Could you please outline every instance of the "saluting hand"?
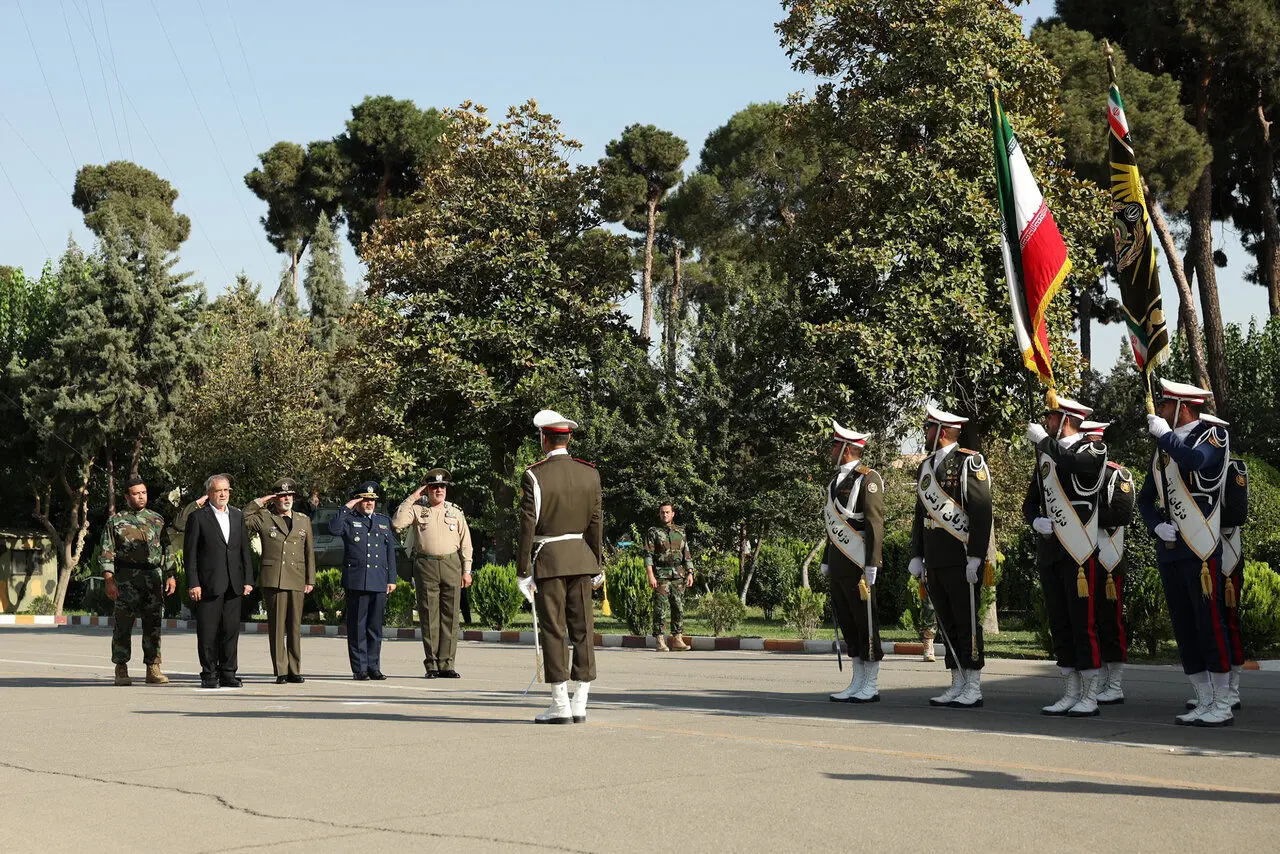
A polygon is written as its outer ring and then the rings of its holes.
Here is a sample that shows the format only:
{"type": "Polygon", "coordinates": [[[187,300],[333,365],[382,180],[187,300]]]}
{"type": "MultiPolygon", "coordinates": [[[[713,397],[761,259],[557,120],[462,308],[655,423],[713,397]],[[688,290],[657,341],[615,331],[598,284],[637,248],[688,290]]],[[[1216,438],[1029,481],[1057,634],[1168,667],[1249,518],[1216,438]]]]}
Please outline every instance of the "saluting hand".
{"type": "Polygon", "coordinates": [[[345,507],[348,509],[353,509],[360,500],[359,498],[354,498],[345,503],[345,507]]]}

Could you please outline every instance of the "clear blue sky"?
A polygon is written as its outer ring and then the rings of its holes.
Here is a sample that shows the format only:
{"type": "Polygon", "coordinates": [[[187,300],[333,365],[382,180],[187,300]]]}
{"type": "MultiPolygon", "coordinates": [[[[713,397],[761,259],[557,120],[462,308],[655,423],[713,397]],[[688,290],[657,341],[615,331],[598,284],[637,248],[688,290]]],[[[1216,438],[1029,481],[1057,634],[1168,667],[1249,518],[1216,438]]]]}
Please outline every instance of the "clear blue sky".
{"type": "MultiPolygon", "coordinates": [[[[648,3],[491,0],[464,2],[251,2],[234,0],[2,0],[0,15],[0,239],[0,261],[37,272],[49,254],[59,254],[69,233],[85,246],[92,242],[69,198],[77,167],[119,158],[135,160],[171,181],[181,194],[176,207],[194,221],[181,263],[216,293],[240,270],[273,291],[283,260],[267,243],[257,220],[265,208],[243,185],[242,176],[256,164],[256,155],[280,139],[305,142],[339,133],[352,105],[371,93],[412,99],[421,106],[449,106],[470,99],[499,112],[532,96],[584,145],[583,160],[594,161],[623,127],[633,122],[655,123],[689,140],[693,165],[706,134],[748,103],[782,99],[810,82],[792,71],[773,29],[781,7],[770,0],[654,0],[648,3]]],[[[1215,229],[1233,262],[1221,280],[1223,312],[1228,322],[1266,316],[1264,290],[1242,283],[1243,253],[1229,230],[1215,229]]],[[[1119,328],[1095,332],[1096,359],[1110,365],[1122,341],[1119,328]]],[[[1029,21],[1052,13],[1052,0],[1034,0],[1023,10],[1029,21]]],[[[348,251],[347,278],[357,280],[361,268],[348,251]]]]}

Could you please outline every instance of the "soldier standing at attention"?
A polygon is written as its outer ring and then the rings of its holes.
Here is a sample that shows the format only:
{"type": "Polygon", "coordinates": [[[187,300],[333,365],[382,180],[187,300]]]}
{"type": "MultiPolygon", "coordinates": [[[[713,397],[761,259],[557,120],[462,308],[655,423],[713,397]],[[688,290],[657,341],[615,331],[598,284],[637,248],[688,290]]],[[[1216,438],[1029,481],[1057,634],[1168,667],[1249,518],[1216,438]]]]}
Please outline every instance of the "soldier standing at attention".
{"type": "Polygon", "coordinates": [[[365,481],[354,490],[351,498],[328,522],[329,534],[342,538],[344,545],[342,580],[350,666],[355,680],[382,680],[386,678],[380,669],[380,654],[384,619],[388,596],[395,590],[397,577],[395,552],[398,542],[389,517],[375,511],[380,487],[375,481],[365,481]]]}
{"type": "Polygon", "coordinates": [[[313,590],[316,574],[313,533],[310,518],[293,509],[298,493],[295,481],[285,477],[275,484],[271,494],[255,500],[244,508],[245,526],[250,535],[257,534],[261,541],[260,585],[268,618],[269,646],[277,684],[304,682],[300,662],[301,617],[305,594],[313,590]]]}
{"type": "Polygon", "coordinates": [[[930,699],[931,705],[967,708],[982,706],[980,675],[984,663],[982,625],[977,618],[978,588],[993,529],[990,475],[982,454],[957,446],[960,428],[968,419],[929,406],[924,424],[927,455],[917,473],[917,499],[911,536],[909,572],[917,579],[923,578],[947,643],[946,664],[952,675],[952,686],[941,695],[930,699]]]}
{"type": "Polygon", "coordinates": [[[425,657],[425,678],[459,678],[458,672],[454,669],[461,591],[472,583],[473,550],[470,533],[464,513],[456,504],[446,501],[446,488],[452,485],[450,472],[443,468],[434,468],[428,472],[421,486],[399,505],[392,518],[395,531],[409,530],[406,548],[413,563],[413,576],[425,657]],[[429,498],[423,500],[424,490],[429,498]]]}
{"type": "Polygon", "coordinates": [[[520,589],[536,609],[547,683],[551,685],[552,701],[547,711],[535,717],[537,723],[564,724],[585,722],[589,690],[595,674],[592,588],[603,581],[603,515],[600,476],[592,464],[570,457],[567,448],[571,432],[579,425],[552,410],[542,410],[534,417],[534,426],[539,430],[544,459],[525,470],[521,483],[518,571],[520,589]],[[570,702],[568,679],[579,681],[579,686],[570,702]],[[568,641],[573,643],[572,665],[570,669],[568,641]]]}
{"type": "Polygon", "coordinates": [[[850,656],[852,678],[848,688],[828,696],[832,701],[856,703],[879,702],[878,675],[883,654],[880,639],[876,580],[882,554],[883,532],[883,480],[877,472],[860,462],[869,435],[845,428],[833,421],[831,456],[838,469],[828,487],[824,516],[827,539],[820,570],[829,581],[834,609],[850,656]]]}
{"type": "Polygon", "coordinates": [[[114,681],[117,686],[131,685],[127,664],[131,657],[131,634],[135,619],[140,616],[142,625],[142,645],[147,684],[166,684],[169,680],[160,670],[161,624],[163,616],[163,597],[176,591],[176,574],[163,519],[159,514],[146,508],[148,499],[147,486],[139,477],[126,482],[126,509],[113,514],[107,521],[101,540],[100,558],[107,596],[115,603],[111,655],[115,668],[114,681]]]}
{"type": "Polygon", "coordinates": [[[670,502],[663,502],[659,507],[659,518],[663,525],[649,528],[644,541],[644,557],[649,585],[653,591],[653,628],[657,652],[669,651],[664,636],[670,610],[671,644],[670,649],[681,651],[691,649],[683,640],[683,592],[694,584],[694,570],[690,552],[683,528],[673,523],[675,506],[670,502]]]}

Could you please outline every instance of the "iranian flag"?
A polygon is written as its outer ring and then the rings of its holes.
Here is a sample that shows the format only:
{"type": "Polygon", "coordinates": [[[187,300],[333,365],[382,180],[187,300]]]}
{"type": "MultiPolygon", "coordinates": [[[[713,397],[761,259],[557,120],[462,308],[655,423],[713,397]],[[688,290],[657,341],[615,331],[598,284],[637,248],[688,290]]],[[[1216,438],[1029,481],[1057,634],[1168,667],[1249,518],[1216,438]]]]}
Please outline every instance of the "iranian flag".
{"type": "Polygon", "coordinates": [[[1052,389],[1053,385],[1051,358],[1045,321],[1047,307],[1071,268],[1064,241],[1031,173],[1023,151],[1000,104],[997,90],[991,85],[990,91],[998,196],[1002,221],[1001,242],[1016,338],[1025,366],[1052,389]]]}

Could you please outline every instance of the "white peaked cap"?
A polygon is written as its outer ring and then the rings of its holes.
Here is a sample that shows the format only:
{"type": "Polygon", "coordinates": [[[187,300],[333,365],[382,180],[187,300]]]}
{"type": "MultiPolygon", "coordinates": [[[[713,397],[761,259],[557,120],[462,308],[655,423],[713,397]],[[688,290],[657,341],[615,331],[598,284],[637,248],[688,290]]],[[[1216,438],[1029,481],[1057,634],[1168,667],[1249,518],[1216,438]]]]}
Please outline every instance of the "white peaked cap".
{"type": "Polygon", "coordinates": [[[833,419],[832,423],[833,431],[833,439],[855,445],[860,447],[865,446],[867,440],[870,434],[862,433],[846,428],[833,419]]]}
{"type": "Polygon", "coordinates": [[[1080,431],[1090,435],[1102,435],[1112,422],[1101,422],[1086,420],[1081,423],[1080,431]]]}
{"type": "Polygon", "coordinates": [[[578,427],[578,423],[563,416],[554,410],[545,409],[538,412],[533,419],[534,426],[541,431],[567,433],[578,427]]]}
{"type": "Polygon", "coordinates": [[[1202,413],[1199,419],[1211,425],[1224,428],[1229,426],[1229,422],[1208,413],[1202,413]]]}
{"type": "Polygon", "coordinates": [[[1190,384],[1181,383],[1160,379],[1161,391],[1160,398],[1177,400],[1187,403],[1202,404],[1207,400],[1213,398],[1213,392],[1190,384]]]}
{"type": "Polygon", "coordinates": [[[1057,395],[1055,405],[1051,406],[1049,411],[1059,411],[1070,416],[1082,419],[1088,418],[1092,413],[1093,409],[1074,400],[1057,395]]]}
{"type": "Polygon", "coordinates": [[[926,420],[937,423],[944,427],[959,427],[968,422],[968,418],[955,415],[951,413],[943,411],[932,405],[927,405],[926,410],[927,416],[926,420]]]}

